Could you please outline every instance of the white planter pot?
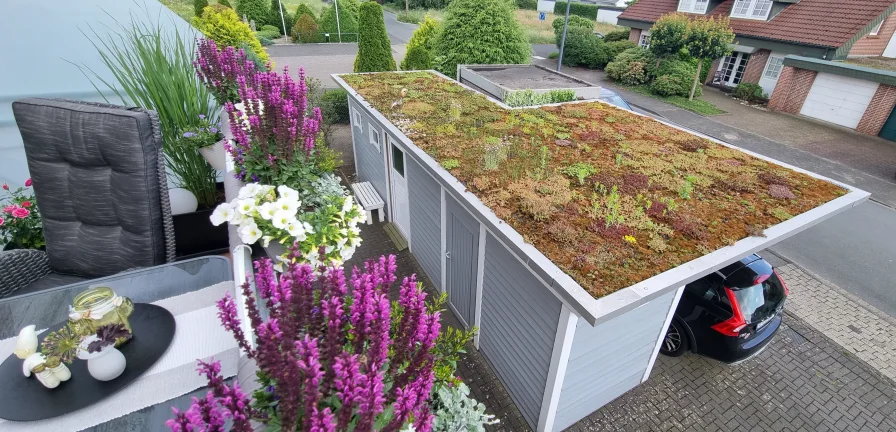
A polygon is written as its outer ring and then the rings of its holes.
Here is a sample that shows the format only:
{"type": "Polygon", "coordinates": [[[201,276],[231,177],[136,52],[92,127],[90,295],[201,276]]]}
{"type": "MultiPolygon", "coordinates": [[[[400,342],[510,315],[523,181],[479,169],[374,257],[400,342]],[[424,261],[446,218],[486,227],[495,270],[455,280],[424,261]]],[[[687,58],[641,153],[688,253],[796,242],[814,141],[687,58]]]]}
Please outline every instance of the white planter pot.
{"type": "Polygon", "coordinates": [[[225,157],[224,140],[222,140],[210,146],[200,148],[199,152],[205,159],[215,170],[222,171],[226,169],[225,157]]]}
{"type": "Polygon", "coordinates": [[[101,351],[98,356],[90,358],[87,362],[88,370],[92,377],[100,381],[110,381],[120,376],[126,368],[126,359],[122,353],[113,346],[108,346],[101,351]]]}
{"type": "Polygon", "coordinates": [[[170,188],[168,191],[172,215],[176,215],[194,212],[198,209],[198,201],[194,194],[188,190],[183,188],[170,188]]]}

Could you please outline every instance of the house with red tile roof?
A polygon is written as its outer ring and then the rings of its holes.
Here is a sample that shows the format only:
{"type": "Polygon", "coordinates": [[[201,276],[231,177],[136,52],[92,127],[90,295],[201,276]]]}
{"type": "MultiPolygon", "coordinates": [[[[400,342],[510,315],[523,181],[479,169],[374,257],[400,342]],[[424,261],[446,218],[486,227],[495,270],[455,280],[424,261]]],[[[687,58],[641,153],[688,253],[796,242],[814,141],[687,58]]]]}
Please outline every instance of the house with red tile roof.
{"type": "Polygon", "coordinates": [[[639,0],[618,16],[618,24],[631,28],[630,39],[643,46],[649,44],[650,29],[660,16],[674,12],[680,12],[695,16],[729,17],[736,36],[731,55],[715,60],[706,83],[732,88],[741,82],[759,84],[767,94],[772,95],[783,70],[785,56],[792,55],[828,60],[840,60],[855,56],[879,56],[896,57],[896,38],[892,38],[896,30],[896,1],[892,0],[639,0]]]}

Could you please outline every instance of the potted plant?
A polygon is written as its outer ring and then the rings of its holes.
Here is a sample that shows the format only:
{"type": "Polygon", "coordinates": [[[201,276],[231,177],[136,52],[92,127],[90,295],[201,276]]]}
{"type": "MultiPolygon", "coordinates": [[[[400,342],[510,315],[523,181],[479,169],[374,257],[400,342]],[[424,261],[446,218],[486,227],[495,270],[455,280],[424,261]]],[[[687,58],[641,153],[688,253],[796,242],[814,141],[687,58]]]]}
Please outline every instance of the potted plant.
{"type": "Polygon", "coordinates": [[[212,124],[204,114],[199,114],[199,124],[193,127],[187,128],[179,140],[180,145],[186,148],[196,149],[215,170],[222,171],[226,169],[225,164],[224,138],[218,126],[212,124]]]}
{"type": "Polygon", "coordinates": [[[250,183],[240,189],[238,197],[231,202],[219,205],[211,215],[211,221],[216,226],[228,223],[239,227],[238,232],[243,243],[250,245],[260,242],[271,258],[278,260],[281,264],[291,260],[309,263],[316,268],[320,265],[340,265],[351,257],[361,241],[358,224],[366,221],[366,213],[354,203],[352,196],[336,195],[324,198],[318,207],[303,206],[299,192],[286,186],[273,186],[250,183]]]}
{"type": "Polygon", "coordinates": [[[2,189],[7,196],[0,201],[0,239],[0,243],[4,243],[3,250],[20,249],[44,249],[45,243],[43,235],[41,218],[38,210],[37,203],[32,194],[25,192],[33,185],[30,178],[25,181],[25,186],[12,190],[8,184],[3,184],[2,189]]]}
{"type": "Polygon", "coordinates": [[[92,377],[100,381],[109,381],[115,379],[123,373],[126,367],[126,357],[114,346],[117,340],[130,337],[130,332],[123,324],[109,324],[98,328],[96,333],[83,339],[80,346],[79,358],[88,362],[88,370],[92,377]]]}

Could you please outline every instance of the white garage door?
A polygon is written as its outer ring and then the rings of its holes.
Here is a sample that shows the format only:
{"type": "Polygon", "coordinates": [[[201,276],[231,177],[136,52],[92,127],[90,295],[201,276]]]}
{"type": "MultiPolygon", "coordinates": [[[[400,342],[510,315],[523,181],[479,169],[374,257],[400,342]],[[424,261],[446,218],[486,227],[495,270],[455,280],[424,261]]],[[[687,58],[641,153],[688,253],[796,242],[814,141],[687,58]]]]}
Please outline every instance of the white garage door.
{"type": "Polygon", "coordinates": [[[804,115],[851,128],[856,128],[880,84],[864,80],[824,73],[818,73],[816,78],[800,113],[804,115]]]}

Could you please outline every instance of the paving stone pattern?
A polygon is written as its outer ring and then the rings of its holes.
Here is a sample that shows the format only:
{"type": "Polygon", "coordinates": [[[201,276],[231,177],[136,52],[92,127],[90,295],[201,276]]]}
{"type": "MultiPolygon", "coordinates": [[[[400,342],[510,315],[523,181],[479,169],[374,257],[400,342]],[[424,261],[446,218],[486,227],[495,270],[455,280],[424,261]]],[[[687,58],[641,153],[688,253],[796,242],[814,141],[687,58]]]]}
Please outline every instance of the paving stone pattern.
{"type": "Polygon", "coordinates": [[[840,288],[830,283],[814,277],[793,264],[789,264],[778,268],[780,275],[786,282],[790,291],[787,307],[791,312],[847,350],[891,379],[896,379],[896,341],[893,337],[896,333],[896,320],[879,311],[871,305],[840,288]]]}

